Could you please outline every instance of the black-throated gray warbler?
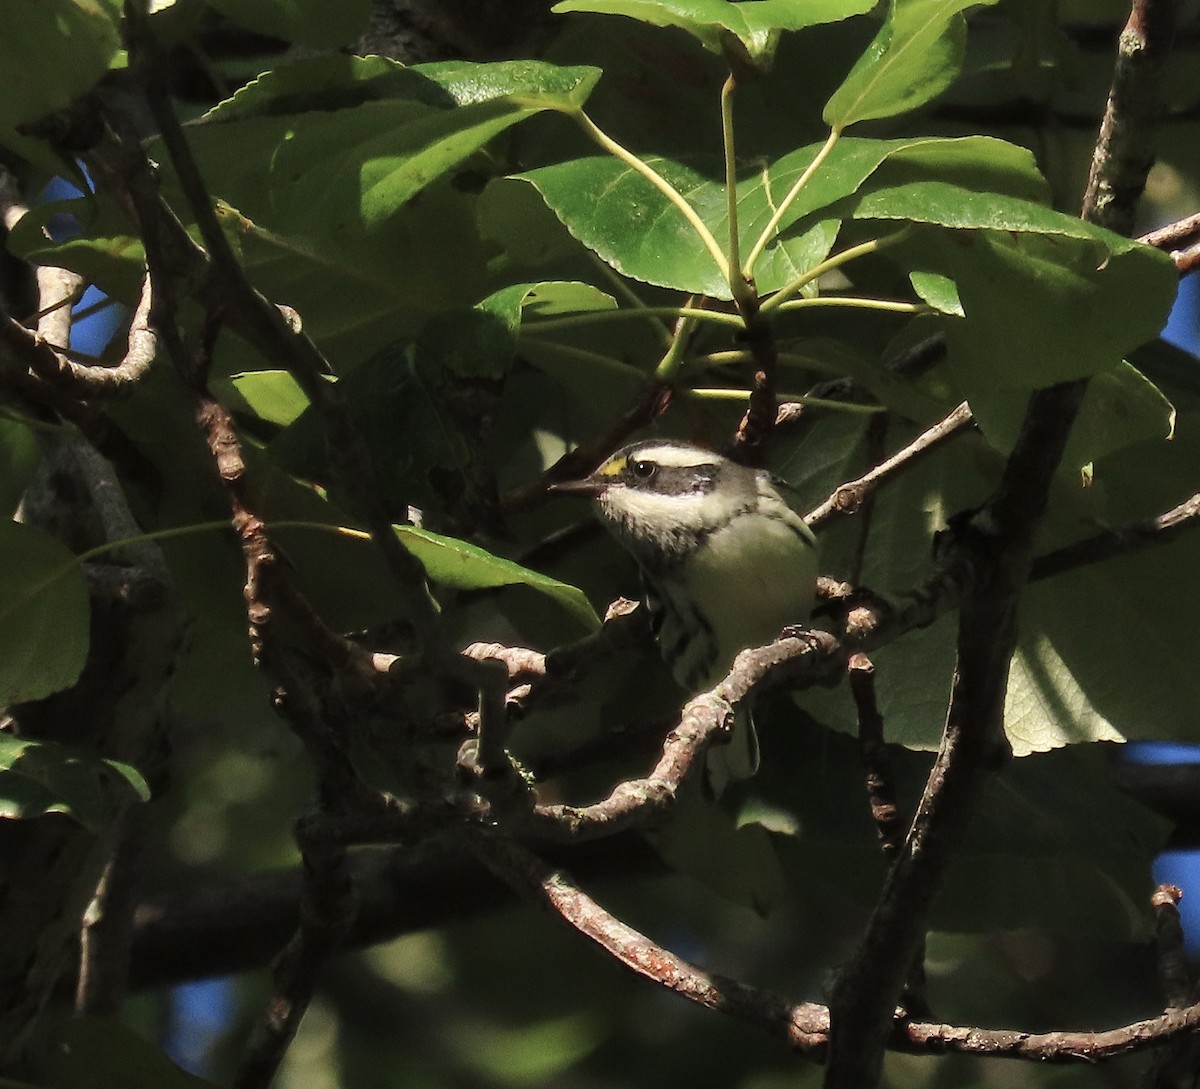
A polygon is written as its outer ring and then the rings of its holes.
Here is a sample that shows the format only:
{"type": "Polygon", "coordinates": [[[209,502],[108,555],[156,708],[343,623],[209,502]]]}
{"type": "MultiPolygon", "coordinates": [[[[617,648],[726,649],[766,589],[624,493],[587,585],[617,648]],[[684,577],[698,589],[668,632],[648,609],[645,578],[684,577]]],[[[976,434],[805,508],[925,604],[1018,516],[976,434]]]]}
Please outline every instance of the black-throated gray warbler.
{"type": "MultiPolygon", "coordinates": [[[[786,498],[789,486],[762,470],[751,469],[695,445],[671,440],[649,440],[622,448],[585,479],[556,486],[555,490],[592,497],[600,520],[632,555],[639,565],[662,656],[678,683],[693,695],[719,682],[740,650],[769,643],[787,626],[807,620],[812,606],[817,570],[816,538],[786,498]]],[[[744,731],[749,767],[740,770],[747,775],[757,765],[757,744],[751,727],[744,731]]]]}

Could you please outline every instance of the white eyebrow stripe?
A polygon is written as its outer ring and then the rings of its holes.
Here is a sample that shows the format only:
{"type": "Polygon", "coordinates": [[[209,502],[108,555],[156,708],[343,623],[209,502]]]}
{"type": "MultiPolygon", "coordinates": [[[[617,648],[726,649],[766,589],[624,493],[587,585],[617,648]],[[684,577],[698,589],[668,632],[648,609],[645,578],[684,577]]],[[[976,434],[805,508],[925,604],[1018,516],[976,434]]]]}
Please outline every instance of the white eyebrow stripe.
{"type": "Polygon", "coordinates": [[[704,450],[684,448],[664,444],[638,448],[630,453],[631,460],[648,460],[666,467],[678,467],[682,468],[718,464],[719,456],[704,450]]]}

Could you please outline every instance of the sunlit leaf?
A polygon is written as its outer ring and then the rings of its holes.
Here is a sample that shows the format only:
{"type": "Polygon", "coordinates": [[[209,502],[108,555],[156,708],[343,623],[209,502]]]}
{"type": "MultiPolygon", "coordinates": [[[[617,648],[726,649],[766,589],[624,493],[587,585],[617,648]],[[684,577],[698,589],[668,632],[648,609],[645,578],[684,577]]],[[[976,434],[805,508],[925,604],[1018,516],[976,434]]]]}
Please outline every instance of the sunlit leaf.
{"type": "Polygon", "coordinates": [[[727,35],[737,39],[750,59],[760,67],[769,66],[779,32],[785,30],[800,30],[806,27],[836,21],[867,12],[874,6],[872,0],[758,0],[754,3],[733,3],[728,0],[563,0],[551,9],[557,13],[586,12],[627,16],[655,25],[677,27],[693,35],[708,49],[721,52],[727,35]]]}
{"type": "MultiPolygon", "coordinates": [[[[890,0],[888,15],[877,36],[826,105],[823,118],[838,131],[860,121],[891,116],[914,109],[940,94],[955,79],[961,66],[967,28],[961,12],[968,7],[981,6],[980,0],[890,0]]],[[[997,0],[982,0],[983,5],[997,0]]]]}
{"type": "MultiPolygon", "coordinates": [[[[950,140],[929,138],[882,140],[847,138],[838,141],[777,224],[778,237],[769,243],[754,270],[756,286],[763,293],[773,291],[824,258],[834,243],[842,201],[859,190],[885,163],[894,162],[896,172],[923,169],[1024,201],[1043,200],[1047,189],[1028,150],[985,136],[950,140]],[[829,219],[817,215],[832,205],[836,208],[829,219]]],[[[624,274],[656,285],[728,299],[731,292],[706,247],[675,207],[640,174],[610,156],[578,159],[516,175],[532,184],[575,237],[624,274]]],[[[747,252],[772,219],[780,202],[822,150],[818,143],[789,153],[738,181],[738,220],[743,252],[747,252]]],[[[719,240],[728,235],[727,204],[717,162],[687,163],[651,156],[646,161],[675,186],[719,240]]],[[[846,205],[858,215],[859,203],[846,205]]]]}
{"type": "Polygon", "coordinates": [[[584,594],[576,588],[507,560],[469,543],[410,526],[395,526],[396,532],[405,545],[423,564],[430,578],[437,582],[463,590],[482,589],[521,584],[529,586],[554,598],[586,627],[596,627],[599,622],[595,612],[584,594]]]}
{"type": "Polygon", "coordinates": [[[281,426],[286,426],[294,421],[309,405],[309,400],[294,377],[288,371],[274,370],[265,370],[233,375],[231,381],[251,410],[265,421],[281,426]]]}

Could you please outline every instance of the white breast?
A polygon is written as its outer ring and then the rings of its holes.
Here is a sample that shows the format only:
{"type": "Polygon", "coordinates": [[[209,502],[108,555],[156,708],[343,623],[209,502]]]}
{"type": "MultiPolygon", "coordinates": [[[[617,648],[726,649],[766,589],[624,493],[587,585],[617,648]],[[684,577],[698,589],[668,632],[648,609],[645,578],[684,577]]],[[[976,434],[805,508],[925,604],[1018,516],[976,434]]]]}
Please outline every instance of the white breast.
{"type": "Polygon", "coordinates": [[[663,589],[664,613],[659,639],[677,680],[692,691],[704,690],[725,675],[739,650],[769,643],[788,625],[805,622],[811,612],[817,571],[817,548],[797,533],[798,516],[786,522],[758,515],[746,515],[708,537],[708,541],[674,573],[682,585],[674,590],[663,589]],[[672,659],[671,646],[685,646],[689,638],[700,640],[688,653],[672,659]],[[687,602],[698,616],[689,614],[675,602],[687,602]]]}

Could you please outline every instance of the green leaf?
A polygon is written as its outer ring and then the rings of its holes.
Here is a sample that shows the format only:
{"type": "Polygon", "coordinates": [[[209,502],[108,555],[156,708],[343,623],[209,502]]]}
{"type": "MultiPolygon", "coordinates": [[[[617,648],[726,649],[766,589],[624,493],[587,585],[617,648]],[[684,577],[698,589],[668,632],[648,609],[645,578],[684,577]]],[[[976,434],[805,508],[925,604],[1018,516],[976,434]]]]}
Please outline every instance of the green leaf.
{"type": "Polygon", "coordinates": [[[957,317],[965,317],[955,283],[951,278],[940,273],[915,270],[908,275],[914,290],[922,300],[942,313],[957,317]]]}
{"type": "Polygon", "coordinates": [[[442,111],[498,99],[527,97],[545,108],[572,110],[583,105],[599,77],[599,70],[585,66],[561,66],[533,60],[518,60],[483,64],[464,61],[446,61],[408,66],[381,56],[353,57],[340,55],[307,58],[273,67],[206,112],[199,124],[230,122],[255,118],[297,116],[312,112],[337,112],[380,101],[405,101],[442,111]]]}
{"type": "MultiPolygon", "coordinates": [[[[597,155],[515,175],[533,185],[572,234],[604,260],[627,276],[666,287],[728,300],[730,290],[702,242],[671,203],[642,176],[612,157],[597,155]]],[[[753,273],[760,293],[772,292],[829,255],[839,222],[833,217],[811,218],[834,205],[834,215],[841,215],[839,202],[857,192],[885,164],[896,161],[891,179],[916,171],[943,174],[1025,200],[1045,199],[1046,187],[1028,150],[992,138],[970,137],[959,139],[914,138],[891,140],[841,138],[779,223],[780,237],[767,247],[753,273]]],[[[738,182],[738,222],[744,253],[757,239],[771,219],[779,202],[814,160],[822,145],[814,144],[788,154],[738,182]]],[[[680,191],[718,239],[728,234],[725,188],[716,161],[700,166],[652,156],[645,159],[680,191]]],[[[858,202],[846,204],[857,215],[858,202]]]]}
{"type": "Polygon", "coordinates": [[[966,320],[949,322],[946,333],[954,361],[965,375],[983,386],[1035,388],[1098,374],[1117,365],[1130,351],[1155,337],[1165,323],[1177,289],[1177,274],[1168,255],[1113,237],[1086,239],[996,231],[982,231],[952,240],[946,246],[966,320]]]}
{"type": "Polygon", "coordinates": [[[1093,241],[1112,252],[1120,252],[1137,247],[1137,243],[1031,200],[1027,196],[976,184],[969,187],[952,178],[944,180],[933,175],[914,154],[900,161],[901,166],[911,167],[911,176],[922,177],[920,181],[897,180],[896,175],[880,172],[873,185],[865,187],[861,194],[834,209],[860,219],[900,220],[932,224],[954,229],[985,229],[1038,234],[1093,241]]]}
{"type": "Polygon", "coordinates": [[[55,1046],[48,1048],[41,1075],[53,1089],[76,1089],[85,1085],[95,1089],[212,1089],[213,1083],[186,1072],[170,1061],[162,1051],[115,1018],[74,1017],[55,1031],[55,1046]]]}
{"type": "MultiPolygon", "coordinates": [[[[534,186],[573,236],[613,267],[629,277],[657,285],[726,299],[730,298],[728,285],[707,249],[679,211],[643,176],[609,155],[578,159],[516,175],[534,186]]],[[[649,155],[643,159],[683,195],[706,223],[716,223],[725,212],[722,188],[706,181],[702,173],[684,164],[649,155]]]]}
{"type": "Polygon", "coordinates": [[[6,142],[18,125],[66,107],[77,96],[90,88],[106,73],[119,49],[119,5],[108,0],[43,0],[32,4],[24,0],[0,0],[0,24],[6,28],[0,39],[0,71],[5,72],[5,93],[0,98],[0,143],[6,142]]]}
{"type": "Polygon", "coordinates": [[[699,788],[688,786],[677,798],[671,821],[663,827],[652,830],[646,837],[671,868],[698,881],[731,903],[749,907],[764,917],[778,904],[784,887],[782,868],[775,852],[771,833],[760,823],[736,824],[723,810],[701,795],[699,788]]]}
{"type": "MultiPolygon", "coordinates": [[[[1146,440],[1172,438],[1175,421],[1175,409],[1158,388],[1128,362],[1122,362],[1093,375],[1062,459],[1063,468],[1078,469],[1124,448],[1146,440]]],[[[1007,388],[974,393],[971,400],[972,411],[977,424],[995,447],[1003,451],[1010,450],[1018,437],[1028,404],[1028,390],[1007,388]]]]}
{"type": "Polygon", "coordinates": [[[724,51],[726,35],[732,35],[739,41],[750,59],[758,67],[769,67],[779,32],[837,21],[869,11],[874,5],[873,0],[759,0],[753,3],[733,3],[728,0],[564,0],[551,8],[555,13],[586,12],[627,16],[653,25],[678,27],[693,35],[707,48],[716,52],[724,51]]]}
{"type": "Polygon", "coordinates": [[[122,804],[135,797],[144,802],[149,800],[150,791],[140,773],[129,764],[100,758],[83,750],[45,741],[35,741],[0,733],[0,817],[12,819],[30,819],[53,813],[68,815],[92,832],[101,832],[118,813],[122,804]]]}
{"type": "MultiPolygon", "coordinates": [[[[472,452],[447,404],[446,376],[431,358],[413,352],[403,342],[383,349],[338,382],[342,397],[370,452],[382,500],[397,519],[406,517],[408,505],[444,512],[451,503],[471,507],[479,500],[471,471],[472,452]]],[[[310,406],[268,445],[269,455],[291,475],[322,483],[336,491],[336,479],[329,467],[324,428],[315,409],[310,406]]]]}
{"type": "Polygon", "coordinates": [[[942,93],[959,74],[965,47],[966,25],[961,12],[968,7],[994,3],[998,0],[891,0],[888,14],[878,34],[826,105],[823,116],[831,128],[839,131],[859,121],[888,117],[912,110],[942,93]]]}
{"type": "Polygon", "coordinates": [[[370,0],[338,0],[332,4],[329,0],[208,0],[209,4],[228,19],[257,33],[293,42],[315,49],[328,49],[349,44],[363,31],[370,14],[370,0]]]}
{"type": "Polygon", "coordinates": [[[80,675],[88,650],[90,613],[86,581],[75,556],[54,537],[35,527],[6,520],[0,522],[0,554],[5,558],[0,567],[0,705],[38,699],[73,685],[80,675]]]}
{"type": "Polygon", "coordinates": [[[472,308],[447,311],[431,320],[421,332],[415,348],[425,359],[449,373],[468,378],[500,378],[508,372],[517,348],[517,338],[524,315],[544,317],[617,308],[613,297],[588,284],[570,280],[512,285],[492,294],[472,308]]]}
{"type": "Polygon", "coordinates": [[[250,410],[267,422],[281,426],[288,426],[309,406],[309,399],[290,372],[281,370],[265,370],[233,375],[231,379],[233,385],[250,410]]]}
{"type": "Polygon", "coordinates": [[[576,588],[492,554],[477,546],[411,526],[397,525],[395,529],[402,542],[423,564],[430,578],[436,582],[463,590],[485,589],[513,585],[526,585],[548,595],[560,604],[588,629],[598,627],[599,620],[586,596],[576,588]]]}
{"type": "MultiPolygon", "coordinates": [[[[489,65],[447,64],[409,69],[406,79],[391,82],[392,96],[369,99],[346,109],[309,109],[302,113],[247,116],[236,95],[231,101],[235,120],[217,108],[187,131],[211,189],[257,221],[321,237],[349,231],[373,230],[405,206],[418,192],[509,127],[544,110],[574,109],[599,78],[597,69],[561,68],[540,62],[524,61],[489,65]]],[[[298,75],[292,72],[278,93],[272,85],[276,73],[267,73],[245,93],[257,102],[278,105],[280,96],[291,92],[298,75]]],[[[362,94],[361,81],[378,78],[378,65],[350,68],[346,86],[354,95],[362,94]]],[[[320,64],[315,74],[327,78],[328,67],[320,64]]]]}
{"type": "Polygon", "coordinates": [[[516,333],[524,316],[549,318],[568,314],[616,309],[617,303],[611,295],[589,284],[577,281],[547,281],[543,282],[512,285],[494,293],[478,304],[480,309],[496,314],[516,333]]]}
{"type": "MultiPolygon", "coordinates": [[[[1152,924],[1148,906],[1152,862],[1169,832],[1169,824],[1130,798],[1113,781],[1103,747],[1078,747],[1014,760],[989,781],[935,908],[932,924],[940,929],[972,933],[1029,927],[1124,941],[1145,939],[1152,924]],[[1079,912],[1081,897],[1089,911],[1079,912]]],[[[793,727],[775,732],[764,741],[765,787],[771,800],[792,813],[801,830],[793,843],[780,846],[789,870],[808,882],[815,873],[867,907],[875,902],[886,871],[867,807],[861,800],[861,770],[853,740],[793,727]]],[[[928,769],[928,758],[890,749],[893,780],[901,798],[918,798],[928,769]]]]}

